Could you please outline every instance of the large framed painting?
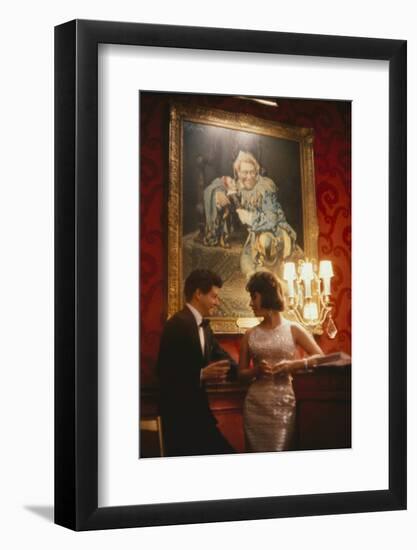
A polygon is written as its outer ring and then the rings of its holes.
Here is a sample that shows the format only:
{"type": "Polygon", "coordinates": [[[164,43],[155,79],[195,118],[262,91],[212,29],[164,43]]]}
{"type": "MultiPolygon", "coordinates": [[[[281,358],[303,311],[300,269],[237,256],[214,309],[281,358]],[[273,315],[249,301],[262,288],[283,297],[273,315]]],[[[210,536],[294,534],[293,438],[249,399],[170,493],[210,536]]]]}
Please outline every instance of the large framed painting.
{"type": "Polygon", "coordinates": [[[229,333],[238,332],[253,321],[245,287],[247,280],[256,270],[269,269],[283,281],[284,262],[296,262],[303,258],[318,264],[318,230],[314,172],[314,133],[311,128],[288,125],[242,113],[187,106],[176,102],[170,108],[168,229],[168,317],[182,307],[182,291],[185,279],[191,271],[202,268],[215,270],[222,278],[223,284],[220,306],[212,324],[217,332],[229,333]]]}

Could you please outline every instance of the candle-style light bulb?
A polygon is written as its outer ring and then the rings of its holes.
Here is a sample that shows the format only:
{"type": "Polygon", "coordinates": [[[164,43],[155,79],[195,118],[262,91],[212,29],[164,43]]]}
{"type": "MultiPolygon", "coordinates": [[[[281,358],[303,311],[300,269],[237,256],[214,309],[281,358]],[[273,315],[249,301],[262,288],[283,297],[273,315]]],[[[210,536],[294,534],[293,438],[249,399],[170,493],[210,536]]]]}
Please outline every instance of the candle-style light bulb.
{"type": "Polygon", "coordinates": [[[318,311],[317,306],[315,302],[313,302],[309,301],[305,303],[303,310],[303,316],[306,321],[314,321],[318,319],[318,311]]]}
{"type": "Polygon", "coordinates": [[[302,264],[301,268],[301,272],[300,276],[304,283],[305,291],[305,297],[310,299],[312,295],[311,290],[311,282],[314,278],[313,267],[311,262],[306,262],[302,264]]]}
{"type": "Polygon", "coordinates": [[[325,296],[330,296],[331,292],[331,278],[333,275],[333,270],[331,261],[327,260],[322,260],[324,261],[320,261],[319,270],[319,277],[323,280],[323,284],[324,288],[323,292],[325,296]]]}
{"type": "Polygon", "coordinates": [[[288,293],[289,298],[293,298],[295,293],[294,286],[294,280],[296,279],[296,275],[295,264],[292,262],[286,262],[284,265],[284,271],[283,278],[287,281],[288,293]]]}

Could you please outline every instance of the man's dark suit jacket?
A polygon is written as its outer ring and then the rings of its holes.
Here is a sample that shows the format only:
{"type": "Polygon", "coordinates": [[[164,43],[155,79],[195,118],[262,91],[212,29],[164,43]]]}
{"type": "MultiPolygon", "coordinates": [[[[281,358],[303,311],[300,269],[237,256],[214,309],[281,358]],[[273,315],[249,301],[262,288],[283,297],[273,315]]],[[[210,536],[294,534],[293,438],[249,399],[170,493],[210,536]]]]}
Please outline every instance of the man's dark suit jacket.
{"type": "Polygon", "coordinates": [[[179,311],[166,322],[161,339],[157,368],[160,382],[161,412],[164,435],[165,451],[168,456],[177,456],[226,453],[234,451],[217,428],[215,418],[210,409],[205,385],[200,378],[200,371],[211,362],[226,358],[231,361],[233,371],[236,372],[237,366],[225,350],[220,347],[213,334],[210,326],[204,327],[205,339],[205,354],[202,352],[196,320],[189,308],[185,306],[183,310],[179,311]]]}

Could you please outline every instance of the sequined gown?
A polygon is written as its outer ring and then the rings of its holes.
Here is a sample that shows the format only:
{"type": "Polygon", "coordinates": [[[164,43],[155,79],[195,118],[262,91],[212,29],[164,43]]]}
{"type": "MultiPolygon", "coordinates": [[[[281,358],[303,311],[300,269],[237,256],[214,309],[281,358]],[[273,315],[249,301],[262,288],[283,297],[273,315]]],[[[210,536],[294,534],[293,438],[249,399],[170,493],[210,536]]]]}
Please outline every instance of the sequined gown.
{"type": "MultiPolygon", "coordinates": [[[[246,397],[244,407],[244,424],[248,450],[255,452],[280,451],[291,449],[295,428],[295,400],[291,374],[271,375],[261,375],[251,384],[246,397]]],[[[257,325],[250,333],[248,341],[249,351],[256,367],[262,360],[273,363],[286,359],[293,359],[296,349],[291,330],[291,323],[286,320],[282,320],[281,324],[273,329],[267,329],[257,325]]]]}

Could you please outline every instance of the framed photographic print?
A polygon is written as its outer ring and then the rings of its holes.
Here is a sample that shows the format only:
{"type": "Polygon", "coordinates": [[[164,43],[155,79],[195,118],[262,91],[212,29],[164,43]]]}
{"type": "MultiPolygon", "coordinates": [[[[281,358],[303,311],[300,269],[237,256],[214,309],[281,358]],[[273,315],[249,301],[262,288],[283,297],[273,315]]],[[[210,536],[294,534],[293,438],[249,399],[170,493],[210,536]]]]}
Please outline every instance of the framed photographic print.
{"type": "MultiPolygon", "coordinates": [[[[406,45],[405,41],[74,20],[55,29],[56,272],[55,523],[77,530],[113,528],[404,509],[406,505],[406,292],[406,45]],[[282,327],[300,325],[329,361],[323,367],[313,353],[290,356],[298,368],[291,372],[295,401],[284,392],[295,414],[293,445],[254,452],[242,419],[249,389],[235,375],[217,384],[205,380],[206,363],[191,372],[188,366],[222,350],[236,364],[247,329],[256,325],[256,305],[245,287],[254,273],[271,273],[285,295],[282,327]],[[166,333],[166,324],[191,303],[186,281],[195,270],[217,271],[222,278],[210,331],[196,319],[194,342],[183,339],[181,332],[166,333]],[[201,452],[201,398],[218,427],[210,432],[223,435],[235,452],[201,452]],[[168,429],[176,411],[164,408],[174,401],[194,431],[168,429]],[[175,452],[175,431],[194,452],[175,452]],[[350,367],[335,364],[352,355],[352,378],[350,367]],[[249,468],[258,475],[241,481],[249,468]],[[165,364],[160,358],[162,349],[167,350],[165,364]]],[[[272,380],[282,390],[283,375],[272,380]]]]}

